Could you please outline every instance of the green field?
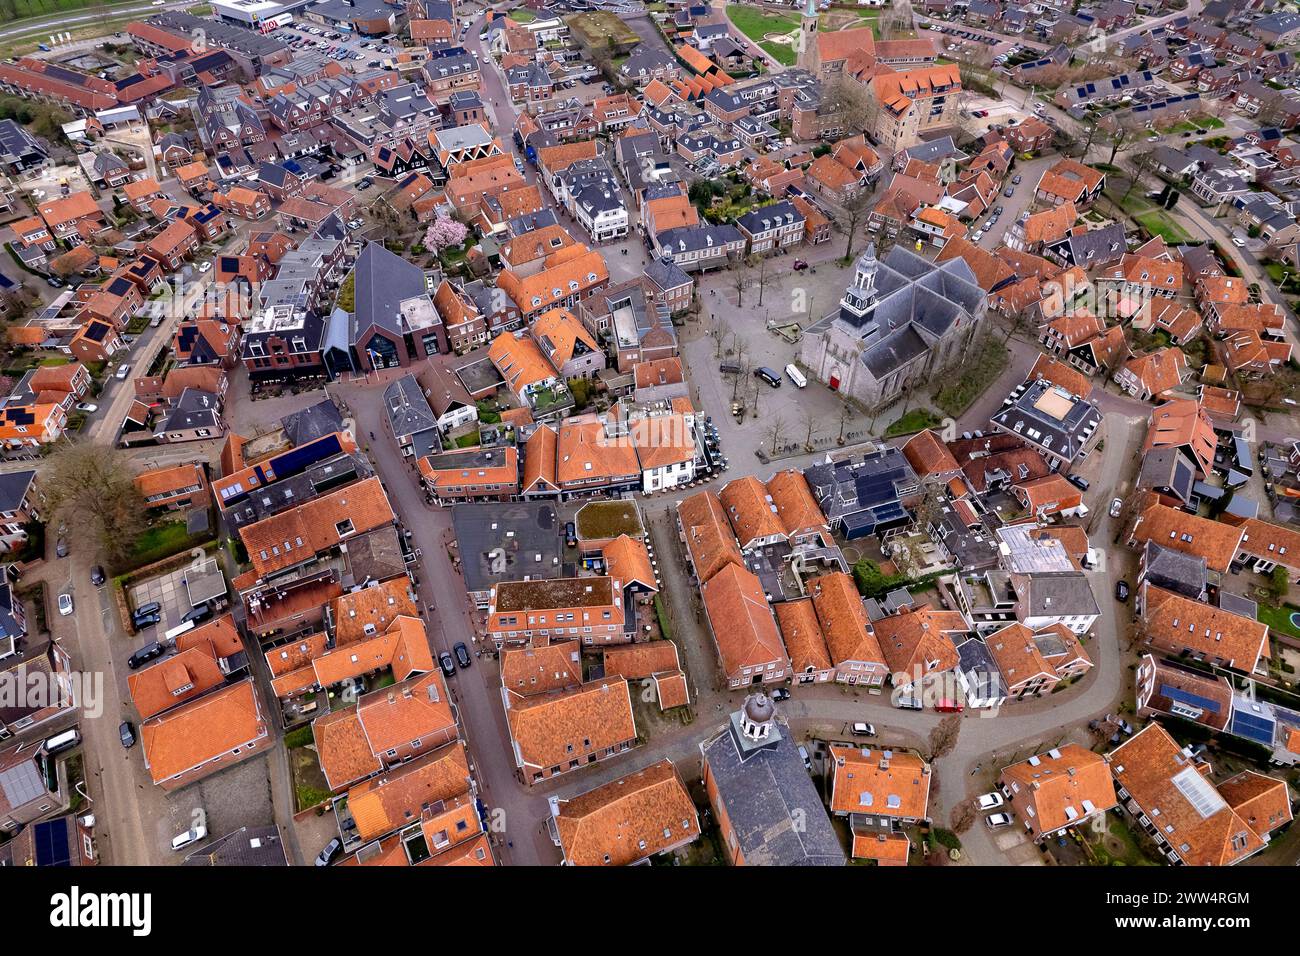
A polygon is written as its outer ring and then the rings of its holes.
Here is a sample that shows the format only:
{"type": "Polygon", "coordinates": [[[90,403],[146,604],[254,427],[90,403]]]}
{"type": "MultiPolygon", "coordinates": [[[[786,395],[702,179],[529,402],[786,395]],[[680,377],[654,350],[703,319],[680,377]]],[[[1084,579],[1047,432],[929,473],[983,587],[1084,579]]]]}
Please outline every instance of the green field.
{"type": "Polygon", "coordinates": [[[1135,214],[1133,217],[1136,222],[1144,227],[1153,236],[1159,236],[1169,243],[1181,244],[1190,241],[1193,237],[1172,220],[1166,212],[1157,208],[1153,208],[1148,211],[1135,214]]]}
{"type": "Polygon", "coordinates": [[[111,6],[128,2],[130,0],[0,0],[0,24],[31,18],[53,15],[65,12],[111,6]]]}
{"type": "Polygon", "coordinates": [[[750,39],[760,41],[768,34],[775,33],[779,34],[792,32],[798,28],[800,19],[798,15],[766,12],[752,7],[729,3],[726,8],[727,17],[750,39]]]}

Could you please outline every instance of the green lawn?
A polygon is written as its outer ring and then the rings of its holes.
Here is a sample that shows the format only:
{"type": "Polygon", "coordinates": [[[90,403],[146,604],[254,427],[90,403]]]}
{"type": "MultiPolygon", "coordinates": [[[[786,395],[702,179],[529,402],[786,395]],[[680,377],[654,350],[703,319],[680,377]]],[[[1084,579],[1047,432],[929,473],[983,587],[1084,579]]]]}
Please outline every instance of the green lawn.
{"type": "Polygon", "coordinates": [[[1154,208],[1146,212],[1140,213],[1133,216],[1134,220],[1141,225],[1153,236],[1159,236],[1169,243],[1174,244],[1181,244],[1191,240],[1192,236],[1175,223],[1166,212],[1160,209],[1154,208]]]}
{"type": "Polygon", "coordinates": [[[1257,620],[1267,624],[1272,630],[1300,638],[1300,630],[1290,620],[1290,614],[1297,612],[1297,608],[1287,605],[1276,608],[1260,603],[1257,610],[1257,620]]]}
{"type": "Polygon", "coordinates": [[[782,14],[765,12],[753,7],[736,4],[728,4],[726,8],[727,15],[740,31],[753,40],[760,41],[769,33],[790,33],[798,28],[800,17],[795,14],[782,14]]]}
{"type": "Polygon", "coordinates": [[[0,22],[6,22],[50,15],[87,8],[109,6],[128,2],[128,0],[0,0],[0,22]]]}
{"type": "Polygon", "coordinates": [[[925,429],[934,427],[941,423],[941,419],[927,408],[915,408],[907,411],[886,428],[884,437],[889,438],[917,433],[925,429]]]}
{"type": "Polygon", "coordinates": [[[783,66],[793,66],[797,60],[797,54],[792,46],[771,41],[762,41],[757,44],[783,66]]]}
{"type": "Polygon", "coordinates": [[[153,525],[137,539],[132,549],[128,563],[130,568],[138,568],[171,556],[198,544],[201,539],[193,538],[188,534],[185,521],[170,521],[153,525]]]}
{"type": "Polygon", "coordinates": [[[1008,361],[1008,350],[999,337],[986,333],[974,346],[969,357],[957,363],[955,368],[949,369],[937,377],[940,381],[947,380],[952,383],[939,386],[934,394],[934,400],[940,411],[956,419],[1000,376],[1008,361]],[[955,382],[951,381],[953,375],[958,375],[955,382]]]}
{"type": "Polygon", "coordinates": [[[529,10],[523,9],[516,9],[509,12],[508,17],[518,23],[528,23],[537,19],[536,14],[529,10]]]}

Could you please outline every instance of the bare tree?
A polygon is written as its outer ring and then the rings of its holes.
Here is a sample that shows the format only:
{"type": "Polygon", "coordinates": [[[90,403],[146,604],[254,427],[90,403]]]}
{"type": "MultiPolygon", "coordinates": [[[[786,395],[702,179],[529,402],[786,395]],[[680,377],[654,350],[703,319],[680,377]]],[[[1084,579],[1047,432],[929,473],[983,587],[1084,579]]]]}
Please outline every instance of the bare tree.
{"type": "Polygon", "coordinates": [[[950,827],[953,832],[959,834],[967,832],[973,825],[978,816],[974,802],[967,799],[953,809],[950,815],[950,827]]]}
{"type": "Polygon", "coordinates": [[[845,202],[841,206],[836,218],[836,223],[844,231],[846,238],[844,257],[845,261],[849,261],[853,254],[853,245],[859,228],[869,213],[871,194],[868,190],[862,189],[857,192],[845,202]]]}
{"type": "Polygon", "coordinates": [[[847,135],[874,131],[876,117],[879,113],[879,103],[866,85],[841,74],[822,86],[821,107],[828,115],[837,115],[847,135]]]}
{"type": "Polygon", "coordinates": [[[49,513],[78,534],[94,541],[110,563],[118,564],[129,555],[137,539],[146,527],[146,505],[123,458],[115,454],[112,448],[87,442],[73,442],[63,446],[50,456],[44,467],[41,482],[49,513]]]}
{"type": "Polygon", "coordinates": [[[928,739],[931,761],[938,760],[952,751],[956,746],[962,725],[961,717],[954,714],[946,717],[931,730],[928,739]]]}
{"type": "Polygon", "coordinates": [[[745,290],[751,283],[751,268],[743,261],[738,259],[733,268],[733,284],[737,297],[737,308],[743,308],[743,295],[745,290]]]}
{"type": "Polygon", "coordinates": [[[812,440],[820,422],[820,416],[814,411],[810,409],[803,413],[802,418],[802,423],[805,429],[805,440],[804,444],[805,450],[811,452],[813,448],[812,440]]]}
{"type": "Polygon", "coordinates": [[[1121,205],[1127,200],[1132,191],[1139,185],[1144,176],[1156,167],[1157,161],[1153,152],[1147,150],[1131,155],[1128,160],[1132,173],[1129,183],[1120,201],[1121,205]]]}
{"type": "Polygon", "coordinates": [[[775,455],[785,429],[785,424],[782,418],[778,416],[771,422],[766,431],[769,447],[771,454],[775,455]]]}

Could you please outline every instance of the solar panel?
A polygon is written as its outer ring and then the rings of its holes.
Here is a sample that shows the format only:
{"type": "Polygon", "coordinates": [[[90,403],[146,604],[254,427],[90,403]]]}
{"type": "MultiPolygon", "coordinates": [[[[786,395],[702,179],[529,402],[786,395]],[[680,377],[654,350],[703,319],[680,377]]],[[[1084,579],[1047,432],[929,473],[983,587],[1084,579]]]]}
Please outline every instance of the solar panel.
{"type": "Polygon", "coordinates": [[[64,818],[36,824],[34,828],[34,840],[36,861],[38,866],[70,866],[72,862],[68,836],[68,823],[64,818]]]}
{"type": "Polygon", "coordinates": [[[1232,720],[1232,729],[1235,734],[1265,745],[1271,745],[1274,737],[1274,724],[1273,719],[1238,711],[1234,713],[1232,720]]]}
{"type": "Polygon", "coordinates": [[[1218,702],[1197,694],[1167,685],[1160,685],[1159,690],[1159,695],[1173,701],[1200,708],[1215,713],[1220,712],[1220,706],[1218,702]]]}

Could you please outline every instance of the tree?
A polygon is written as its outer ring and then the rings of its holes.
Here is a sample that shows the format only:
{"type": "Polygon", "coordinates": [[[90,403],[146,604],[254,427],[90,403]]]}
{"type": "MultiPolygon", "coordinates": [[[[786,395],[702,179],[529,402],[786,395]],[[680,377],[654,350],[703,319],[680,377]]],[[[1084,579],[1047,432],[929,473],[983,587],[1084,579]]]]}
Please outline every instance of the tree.
{"type": "Polygon", "coordinates": [[[426,248],[438,253],[447,248],[463,246],[468,234],[468,228],[463,224],[447,216],[439,215],[429,227],[424,236],[423,244],[426,248]]]}
{"type": "Polygon", "coordinates": [[[737,308],[743,308],[743,294],[746,288],[748,288],[751,282],[751,271],[748,265],[742,261],[736,261],[733,271],[734,288],[737,296],[737,308]]]}
{"type": "Polygon", "coordinates": [[[1268,587],[1271,600],[1274,606],[1279,606],[1287,594],[1290,586],[1288,569],[1280,565],[1273,569],[1269,577],[1268,587]]]}
{"type": "Polygon", "coordinates": [[[812,440],[820,421],[820,414],[810,409],[803,413],[802,422],[805,428],[805,450],[811,452],[813,448],[812,440]]]}
{"type": "Polygon", "coordinates": [[[950,823],[952,831],[958,834],[964,833],[969,830],[976,820],[978,815],[973,801],[966,800],[953,809],[950,815],[950,823]]]}
{"type": "Polygon", "coordinates": [[[931,760],[938,760],[952,751],[956,746],[962,725],[961,716],[953,714],[946,717],[930,731],[928,740],[931,760]]]}
{"type": "Polygon", "coordinates": [[[1122,205],[1132,192],[1140,183],[1144,175],[1156,167],[1157,161],[1152,151],[1147,150],[1135,154],[1129,157],[1129,163],[1132,168],[1133,175],[1130,179],[1129,184],[1120,201],[1122,205]]]}
{"type": "Polygon", "coordinates": [[[853,244],[859,227],[868,213],[871,198],[871,194],[865,190],[859,190],[841,206],[835,222],[845,231],[846,239],[844,258],[846,262],[851,260],[853,252],[853,244]]]}
{"type": "Polygon", "coordinates": [[[47,461],[42,478],[42,484],[49,513],[59,521],[96,542],[110,563],[117,564],[129,555],[138,537],[146,528],[146,504],[122,458],[109,447],[83,442],[73,442],[60,447],[47,461]]]}
{"type": "Polygon", "coordinates": [[[783,419],[778,416],[768,427],[767,431],[770,453],[775,456],[779,444],[784,432],[785,426],[783,419]]]}
{"type": "Polygon", "coordinates": [[[938,525],[943,516],[943,500],[936,485],[927,483],[923,488],[921,496],[913,510],[915,527],[921,532],[928,533],[931,526],[938,525]]]}
{"type": "Polygon", "coordinates": [[[879,104],[866,86],[848,76],[840,75],[823,85],[821,101],[822,110],[828,115],[837,116],[847,135],[868,132],[874,129],[879,110],[879,104]]]}

